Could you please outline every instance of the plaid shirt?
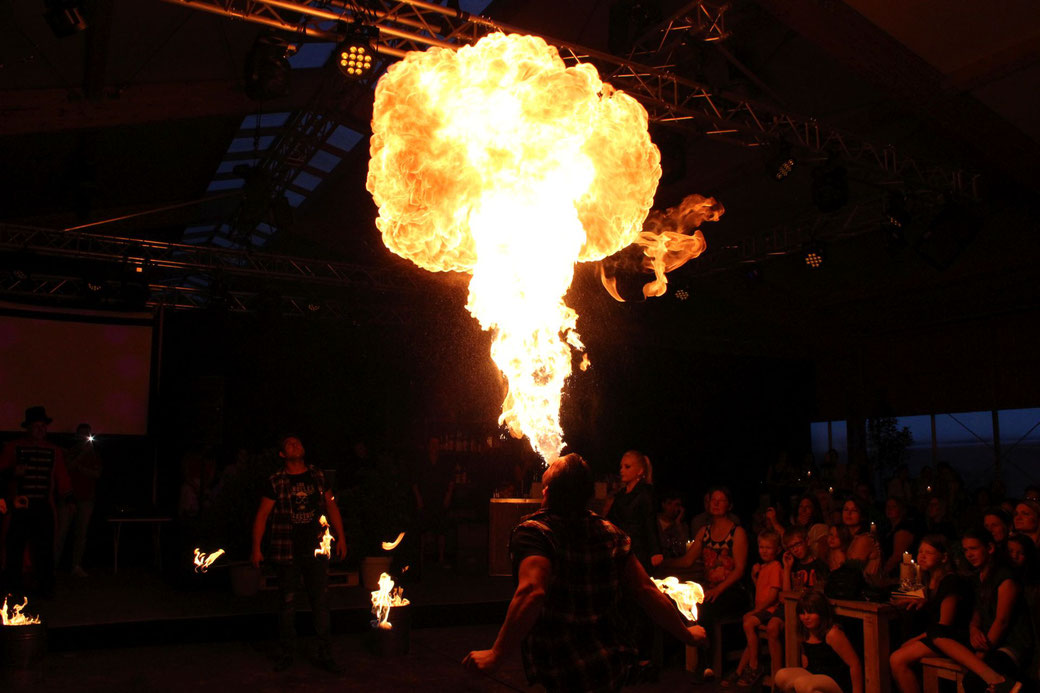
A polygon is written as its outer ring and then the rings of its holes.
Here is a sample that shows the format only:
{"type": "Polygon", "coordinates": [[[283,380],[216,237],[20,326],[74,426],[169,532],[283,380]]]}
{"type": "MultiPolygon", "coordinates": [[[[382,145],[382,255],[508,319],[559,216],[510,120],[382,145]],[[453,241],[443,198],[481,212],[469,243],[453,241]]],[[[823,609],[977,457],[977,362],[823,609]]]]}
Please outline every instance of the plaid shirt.
{"type": "Polygon", "coordinates": [[[630,553],[630,540],[626,534],[609,522],[590,511],[576,518],[565,518],[543,509],[527,517],[514,529],[510,545],[515,575],[523,559],[531,555],[540,555],[550,559],[552,567],[550,583],[539,619],[521,645],[528,680],[542,684],[550,691],[611,691],[620,689],[628,669],[636,656],[621,610],[621,570],[630,553]]]}
{"type": "MultiPolygon", "coordinates": [[[[270,517],[270,537],[267,559],[276,563],[290,563],[293,559],[293,538],[292,507],[290,494],[291,486],[290,476],[284,468],[271,476],[269,480],[274,493],[275,504],[270,517]]],[[[314,466],[308,465],[306,470],[312,477],[320,497],[318,503],[321,513],[325,513],[325,503],[324,499],[325,483],[322,471],[314,466]]]]}

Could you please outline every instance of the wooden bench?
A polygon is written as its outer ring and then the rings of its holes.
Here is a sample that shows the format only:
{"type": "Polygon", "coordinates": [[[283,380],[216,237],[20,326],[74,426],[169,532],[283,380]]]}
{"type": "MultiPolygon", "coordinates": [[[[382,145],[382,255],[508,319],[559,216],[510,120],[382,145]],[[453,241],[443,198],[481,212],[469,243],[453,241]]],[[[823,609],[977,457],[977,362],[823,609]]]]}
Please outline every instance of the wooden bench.
{"type": "Polygon", "coordinates": [[[939,693],[939,679],[955,681],[957,693],[964,693],[963,682],[965,671],[961,665],[948,658],[928,657],[921,660],[923,675],[923,693],[939,693]]]}
{"type": "MultiPolygon", "coordinates": [[[[716,620],[708,633],[711,666],[717,678],[722,676],[724,652],[722,645],[722,631],[724,626],[735,624],[740,625],[742,621],[742,616],[716,620]]],[[[693,646],[686,646],[686,670],[691,672],[696,669],[699,661],[699,655],[698,648],[693,646]]]]}

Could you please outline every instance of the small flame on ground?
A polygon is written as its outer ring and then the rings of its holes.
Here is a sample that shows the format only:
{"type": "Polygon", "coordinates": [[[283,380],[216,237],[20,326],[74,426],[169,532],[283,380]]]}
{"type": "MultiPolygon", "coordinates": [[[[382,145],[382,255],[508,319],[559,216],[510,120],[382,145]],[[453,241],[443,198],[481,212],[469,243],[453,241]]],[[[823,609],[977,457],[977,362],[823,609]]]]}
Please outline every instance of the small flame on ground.
{"type": "Polygon", "coordinates": [[[393,542],[387,542],[385,541],[381,543],[382,550],[390,551],[394,549],[398,546],[405,536],[405,532],[402,531],[393,542]]]}
{"type": "Polygon", "coordinates": [[[669,576],[661,580],[651,578],[660,591],[670,597],[676,604],[683,616],[692,621],[696,621],[698,615],[697,604],[704,602],[704,591],[700,584],[691,581],[681,582],[675,576],[669,576]]]}
{"type": "Polygon", "coordinates": [[[379,590],[371,592],[372,612],[376,618],[371,622],[371,626],[389,630],[393,626],[388,620],[390,608],[408,605],[409,601],[403,598],[403,587],[394,588],[394,582],[388,573],[382,573],[378,582],[379,590]]]}
{"type": "Polygon", "coordinates": [[[10,611],[10,616],[8,610],[7,598],[5,597],[2,607],[0,607],[0,618],[3,626],[18,626],[23,625],[40,624],[40,616],[28,617],[22,613],[29,603],[26,597],[21,605],[12,605],[10,611]]]}
{"type": "Polygon", "coordinates": [[[320,541],[319,547],[314,550],[314,555],[317,556],[331,557],[331,545],[333,540],[326,517],[322,515],[319,520],[321,526],[325,528],[324,534],[320,541]]]}
{"type": "Polygon", "coordinates": [[[200,573],[205,573],[212,564],[221,556],[225,553],[223,549],[219,549],[211,554],[202,553],[199,548],[194,548],[194,558],[195,572],[200,573]]]}

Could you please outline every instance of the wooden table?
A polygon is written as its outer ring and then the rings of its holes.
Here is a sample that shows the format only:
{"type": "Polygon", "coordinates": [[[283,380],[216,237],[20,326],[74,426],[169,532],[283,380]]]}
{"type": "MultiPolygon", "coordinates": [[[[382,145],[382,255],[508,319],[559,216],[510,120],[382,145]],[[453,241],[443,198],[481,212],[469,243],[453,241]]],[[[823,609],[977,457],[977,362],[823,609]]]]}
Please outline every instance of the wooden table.
{"type": "MultiPolygon", "coordinates": [[[[891,693],[891,677],[889,661],[890,649],[890,621],[901,616],[902,610],[888,603],[829,599],[838,616],[855,618],[863,622],[863,647],[864,689],[866,693],[891,693]]],[[[784,605],[786,666],[801,666],[799,646],[797,632],[799,623],[796,614],[797,602],[802,593],[796,590],[781,593],[784,605]]]]}

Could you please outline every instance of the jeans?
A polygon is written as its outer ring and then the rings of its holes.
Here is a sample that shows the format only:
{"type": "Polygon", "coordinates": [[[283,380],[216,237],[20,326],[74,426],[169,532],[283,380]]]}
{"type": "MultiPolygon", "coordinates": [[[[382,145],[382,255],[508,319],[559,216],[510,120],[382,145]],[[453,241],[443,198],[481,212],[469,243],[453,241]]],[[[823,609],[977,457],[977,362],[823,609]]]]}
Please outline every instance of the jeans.
{"type": "Polygon", "coordinates": [[[310,604],[314,628],[319,641],[319,648],[327,651],[330,647],[330,615],[328,603],[328,559],[323,557],[315,557],[313,553],[314,547],[302,547],[294,546],[292,563],[280,563],[276,565],[280,602],[278,621],[279,639],[284,653],[291,654],[295,647],[296,632],[295,625],[295,599],[301,577],[310,604]]]}
{"type": "Polygon", "coordinates": [[[72,560],[71,564],[73,567],[82,566],[82,559],[85,552],[88,528],[94,507],[94,499],[77,499],[74,505],[64,504],[59,512],[57,536],[55,550],[55,562],[60,562],[70,527],[74,528],[73,537],[72,560]]]}

